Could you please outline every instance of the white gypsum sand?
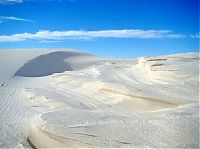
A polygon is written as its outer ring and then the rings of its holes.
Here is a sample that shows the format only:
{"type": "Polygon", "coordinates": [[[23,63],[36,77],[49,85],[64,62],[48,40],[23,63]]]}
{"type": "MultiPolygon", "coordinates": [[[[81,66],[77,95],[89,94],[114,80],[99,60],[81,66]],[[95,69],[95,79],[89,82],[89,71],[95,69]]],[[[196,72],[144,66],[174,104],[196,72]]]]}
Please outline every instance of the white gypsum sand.
{"type": "Polygon", "coordinates": [[[143,57],[135,59],[111,59],[98,57],[88,54],[72,50],[47,50],[24,51],[18,50],[0,52],[0,78],[1,82],[0,93],[0,148],[21,147],[34,147],[38,148],[63,147],[100,147],[104,148],[111,147],[165,148],[198,148],[199,140],[199,76],[199,53],[190,53],[151,57],[143,57]]]}

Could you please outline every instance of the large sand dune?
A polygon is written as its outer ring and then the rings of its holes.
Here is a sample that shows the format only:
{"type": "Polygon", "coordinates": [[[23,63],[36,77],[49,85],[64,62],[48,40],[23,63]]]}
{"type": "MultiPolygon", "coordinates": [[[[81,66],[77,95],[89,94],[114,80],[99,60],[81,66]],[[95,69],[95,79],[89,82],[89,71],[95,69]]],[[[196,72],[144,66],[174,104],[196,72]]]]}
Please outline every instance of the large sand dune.
{"type": "Polygon", "coordinates": [[[74,69],[73,65],[70,64],[73,62],[66,62],[67,59],[76,57],[81,58],[75,63],[80,66],[79,67],[83,68],[89,65],[83,65],[83,61],[80,59],[89,59],[94,56],[87,54],[75,51],[65,52],[67,51],[56,51],[58,52],[54,52],[38,56],[36,58],[32,59],[24,64],[15,74],[15,76],[30,77],[39,77],[51,75],[55,73],[61,73],[65,71],[69,71],[76,70],[76,66],[74,69]]]}
{"type": "Polygon", "coordinates": [[[55,147],[117,147],[160,148],[198,148],[199,142],[199,100],[199,53],[194,53],[180,54],[164,56],[150,57],[143,57],[135,59],[113,59],[101,58],[73,50],[44,52],[38,51],[33,54],[26,52],[22,53],[18,50],[11,52],[6,51],[0,54],[0,68],[3,72],[0,77],[2,83],[0,89],[0,147],[27,147],[46,148],[55,147]],[[1,58],[12,54],[17,55],[25,55],[19,60],[1,58]],[[12,63],[16,64],[10,69],[5,67],[10,67],[12,63]]]}

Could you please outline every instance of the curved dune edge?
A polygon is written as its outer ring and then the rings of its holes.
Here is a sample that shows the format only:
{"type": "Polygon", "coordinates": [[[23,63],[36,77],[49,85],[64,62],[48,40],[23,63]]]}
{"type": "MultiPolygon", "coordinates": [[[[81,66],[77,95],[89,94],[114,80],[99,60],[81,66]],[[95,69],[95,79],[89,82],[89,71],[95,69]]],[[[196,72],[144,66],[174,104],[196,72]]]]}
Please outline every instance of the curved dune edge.
{"type": "Polygon", "coordinates": [[[59,141],[58,141],[54,138],[58,137],[47,133],[45,133],[38,128],[34,125],[32,125],[29,132],[29,136],[27,138],[28,143],[30,144],[32,148],[73,148],[73,146],[69,144],[59,141]]]}
{"type": "MultiPolygon", "coordinates": [[[[63,136],[55,134],[54,133],[56,132],[49,132],[52,130],[46,130],[34,124],[30,126],[29,134],[27,138],[27,140],[31,147],[35,149],[40,148],[87,148],[102,147],[100,146],[94,142],[90,142],[90,143],[83,139],[83,140],[76,138],[75,136],[75,138],[65,135],[67,136],[63,136]]],[[[105,146],[108,147],[113,147],[113,145],[120,145],[117,147],[129,147],[127,146],[136,147],[131,143],[118,140],[106,139],[101,136],[95,135],[88,133],[81,133],[75,132],[72,134],[83,137],[83,138],[86,137],[87,139],[91,139],[91,138],[99,140],[98,142],[106,141],[104,142],[106,143],[110,143],[110,146],[105,146]]],[[[75,130],[77,128],[75,127],[74,127],[75,130]]],[[[72,129],[74,128],[73,127],[71,128],[72,129]]]]}
{"type": "Polygon", "coordinates": [[[28,142],[32,148],[64,148],[72,148],[74,147],[70,144],[66,142],[64,142],[62,138],[60,139],[59,137],[49,133],[49,132],[42,130],[41,126],[42,127],[44,125],[40,117],[36,117],[38,118],[34,118],[34,119],[31,123],[29,129],[29,131],[27,139],[28,142]]]}
{"type": "Polygon", "coordinates": [[[184,104],[180,103],[170,100],[167,101],[167,100],[157,98],[153,97],[143,96],[139,95],[135,95],[131,93],[127,93],[122,91],[115,90],[111,88],[101,88],[100,91],[105,92],[117,94],[126,96],[138,99],[142,99],[148,101],[158,103],[165,105],[166,109],[167,108],[177,107],[182,105],[184,104]]]}

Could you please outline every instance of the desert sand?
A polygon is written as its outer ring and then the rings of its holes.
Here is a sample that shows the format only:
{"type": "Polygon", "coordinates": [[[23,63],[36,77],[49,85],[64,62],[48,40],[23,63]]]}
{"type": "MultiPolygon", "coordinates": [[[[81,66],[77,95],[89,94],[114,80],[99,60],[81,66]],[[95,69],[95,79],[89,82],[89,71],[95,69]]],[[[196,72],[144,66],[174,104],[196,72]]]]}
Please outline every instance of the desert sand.
{"type": "Polygon", "coordinates": [[[41,50],[25,50],[4,50],[0,52],[0,125],[0,148],[20,147],[29,148],[33,147],[38,148],[63,147],[92,148],[96,147],[107,148],[115,147],[148,148],[198,148],[199,140],[199,53],[187,53],[161,56],[141,57],[133,59],[124,59],[104,58],[81,52],[74,50],[45,49],[41,50]]]}

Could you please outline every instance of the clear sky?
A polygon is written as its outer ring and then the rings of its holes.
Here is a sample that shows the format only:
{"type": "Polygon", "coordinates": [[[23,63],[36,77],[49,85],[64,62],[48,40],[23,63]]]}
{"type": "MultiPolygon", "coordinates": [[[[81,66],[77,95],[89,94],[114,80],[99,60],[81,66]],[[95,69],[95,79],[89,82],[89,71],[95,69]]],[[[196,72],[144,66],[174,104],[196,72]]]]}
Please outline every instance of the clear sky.
{"type": "Polygon", "coordinates": [[[199,49],[199,0],[0,0],[0,49],[13,48],[72,48],[77,49],[102,56],[115,57],[133,57],[151,55],[157,55],[188,52],[197,52],[199,49]]]}

